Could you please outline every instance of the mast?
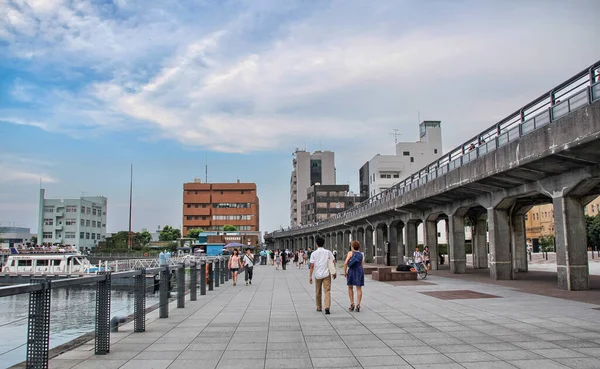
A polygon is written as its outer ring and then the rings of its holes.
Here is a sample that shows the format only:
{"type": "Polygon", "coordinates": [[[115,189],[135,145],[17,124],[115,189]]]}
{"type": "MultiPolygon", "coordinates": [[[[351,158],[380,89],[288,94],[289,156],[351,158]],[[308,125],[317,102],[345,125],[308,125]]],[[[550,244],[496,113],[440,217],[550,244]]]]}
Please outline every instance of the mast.
{"type": "Polygon", "coordinates": [[[129,223],[128,244],[128,249],[131,250],[132,246],[132,186],[133,170],[133,166],[131,163],[130,172],[130,188],[129,209],[129,223]]]}

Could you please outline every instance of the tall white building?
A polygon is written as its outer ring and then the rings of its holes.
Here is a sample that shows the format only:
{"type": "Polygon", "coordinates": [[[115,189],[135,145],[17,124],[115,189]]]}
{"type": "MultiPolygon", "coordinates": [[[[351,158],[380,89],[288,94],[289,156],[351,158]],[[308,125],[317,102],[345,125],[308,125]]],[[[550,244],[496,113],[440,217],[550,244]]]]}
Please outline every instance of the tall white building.
{"type": "Polygon", "coordinates": [[[38,232],[38,244],[53,244],[70,245],[80,250],[93,248],[106,237],[107,197],[83,197],[75,199],[45,199],[45,189],[40,189],[38,232]]]}
{"type": "Polygon", "coordinates": [[[308,188],[316,184],[327,185],[332,185],[336,184],[336,171],[335,166],[334,153],[330,151],[316,151],[312,154],[306,151],[297,149],[294,153],[293,162],[293,169],[290,180],[290,225],[293,227],[301,224],[302,212],[301,202],[307,199],[307,192],[308,188]]]}
{"type": "Polygon", "coordinates": [[[419,141],[413,142],[400,142],[396,144],[396,155],[376,155],[359,169],[359,178],[361,195],[371,197],[389,188],[425,166],[439,158],[442,154],[441,121],[425,121],[420,124],[419,128],[420,136],[419,141]]]}

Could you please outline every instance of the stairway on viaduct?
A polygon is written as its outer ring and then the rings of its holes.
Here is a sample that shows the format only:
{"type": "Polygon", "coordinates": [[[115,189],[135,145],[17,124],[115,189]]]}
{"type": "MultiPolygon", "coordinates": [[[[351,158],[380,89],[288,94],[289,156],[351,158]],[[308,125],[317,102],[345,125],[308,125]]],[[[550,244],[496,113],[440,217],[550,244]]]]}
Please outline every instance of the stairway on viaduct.
{"type": "Polygon", "coordinates": [[[473,226],[473,268],[489,268],[491,278],[501,280],[514,278],[514,273],[527,271],[525,215],[532,206],[551,202],[554,207],[558,286],[570,290],[589,290],[589,279],[586,224],[583,209],[600,191],[600,61],[543,95],[394,186],[354,207],[318,223],[274,232],[266,236],[275,242],[275,248],[295,250],[313,247],[316,234],[326,239],[326,248],[337,249],[339,255],[345,255],[351,240],[359,240],[367,261],[396,266],[417,247],[417,227],[422,224],[424,245],[430,248],[432,269],[438,269],[437,222],[446,219],[450,270],[454,273],[466,273],[465,224],[473,226]]]}

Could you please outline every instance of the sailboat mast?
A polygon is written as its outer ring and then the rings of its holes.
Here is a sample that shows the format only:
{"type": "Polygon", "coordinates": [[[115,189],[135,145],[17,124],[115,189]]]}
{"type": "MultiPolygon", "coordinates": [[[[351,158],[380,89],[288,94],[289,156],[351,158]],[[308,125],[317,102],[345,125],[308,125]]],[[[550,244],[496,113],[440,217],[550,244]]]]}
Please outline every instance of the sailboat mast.
{"type": "Polygon", "coordinates": [[[132,246],[132,184],[133,170],[133,166],[131,163],[130,172],[130,188],[129,209],[129,223],[128,244],[128,249],[131,250],[132,246]]]}

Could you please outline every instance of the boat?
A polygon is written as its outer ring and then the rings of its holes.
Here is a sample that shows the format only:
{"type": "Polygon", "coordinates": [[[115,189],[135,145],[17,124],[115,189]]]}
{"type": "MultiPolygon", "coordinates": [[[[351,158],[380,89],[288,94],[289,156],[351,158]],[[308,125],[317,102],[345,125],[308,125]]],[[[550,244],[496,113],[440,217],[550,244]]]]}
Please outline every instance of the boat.
{"type": "Polygon", "coordinates": [[[5,265],[2,269],[2,272],[7,273],[57,275],[72,274],[95,273],[96,271],[88,259],[84,256],[77,252],[46,252],[42,253],[13,253],[8,257],[5,265]]]}

